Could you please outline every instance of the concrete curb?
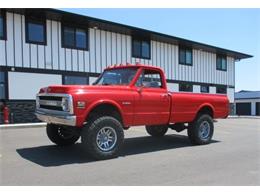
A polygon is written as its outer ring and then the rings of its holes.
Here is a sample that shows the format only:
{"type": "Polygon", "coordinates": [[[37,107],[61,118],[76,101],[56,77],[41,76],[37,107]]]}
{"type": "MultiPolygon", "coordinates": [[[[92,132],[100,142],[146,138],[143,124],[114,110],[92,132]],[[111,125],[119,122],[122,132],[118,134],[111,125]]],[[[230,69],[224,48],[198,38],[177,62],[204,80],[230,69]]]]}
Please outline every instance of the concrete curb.
{"type": "Polygon", "coordinates": [[[25,123],[23,124],[14,124],[0,125],[0,130],[11,129],[26,128],[32,128],[41,127],[45,127],[46,125],[46,123],[25,123]]]}
{"type": "Polygon", "coordinates": [[[233,116],[228,116],[228,119],[237,119],[241,118],[246,119],[260,119],[260,116],[243,116],[231,115],[233,116]]]}

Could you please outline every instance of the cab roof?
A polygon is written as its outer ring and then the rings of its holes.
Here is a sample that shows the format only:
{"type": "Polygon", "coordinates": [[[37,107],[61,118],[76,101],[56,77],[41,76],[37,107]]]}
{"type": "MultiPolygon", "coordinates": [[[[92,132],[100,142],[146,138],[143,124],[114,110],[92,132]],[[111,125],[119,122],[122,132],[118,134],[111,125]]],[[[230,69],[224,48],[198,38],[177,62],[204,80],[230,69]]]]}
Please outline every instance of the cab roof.
{"type": "Polygon", "coordinates": [[[155,70],[164,71],[161,68],[153,66],[154,65],[146,65],[139,63],[133,64],[128,63],[124,64],[117,64],[111,65],[104,69],[107,70],[113,69],[128,68],[145,68],[155,70]]]}

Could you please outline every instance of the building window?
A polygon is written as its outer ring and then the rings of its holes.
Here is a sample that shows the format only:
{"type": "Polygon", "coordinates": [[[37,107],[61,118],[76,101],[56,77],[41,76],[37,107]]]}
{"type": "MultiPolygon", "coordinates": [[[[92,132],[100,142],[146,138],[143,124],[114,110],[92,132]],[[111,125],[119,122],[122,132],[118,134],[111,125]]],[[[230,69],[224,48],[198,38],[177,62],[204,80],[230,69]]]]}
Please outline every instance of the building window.
{"type": "Polygon", "coordinates": [[[179,47],[179,64],[186,65],[190,65],[191,67],[192,63],[192,49],[190,48],[179,47]]]}
{"type": "Polygon", "coordinates": [[[226,71],[227,69],[227,57],[222,55],[217,55],[216,62],[216,69],[219,70],[226,71]]]}
{"type": "Polygon", "coordinates": [[[227,87],[225,86],[217,86],[216,89],[216,93],[222,94],[226,94],[227,92],[227,87]]]}
{"type": "Polygon", "coordinates": [[[46,21],[44,20],[40,20],[36,19],[26,18],[26,42],[29,43],[37,44],[46,45],[46,21]]]}
{"type": "Polygon", "coordinates": [[[6,99],[7,98],[6,95],[6,82],[5,73],[4,72],[0,72],[0,99],[6,99]]]}
{"type": "Polygon", "coordinates": [[[64,78],[63,84],[66,85],[88,85],[88,78],[83,76],[73,76],[65,75],[64,78]]]}
{"type": "Polygon", "coordinates": [[[132,57],[147,59],[150,59],[150,40],[140,38],[136,37],[133,37],[132,40],[132,57]]]}
{"type": "Polygon", "coordinates": [[[180,83],[179,86],[179,91],[190,92],[194,91],[193,90],[193,85],[192,84],[184,83],[180,83]]]}
{"type": "Polygon", "coordinates": [[[6,38],[6,27],[5,14],[2,12],[0,12],[0,40],[5,40],[6,38]]]}
{"type": "Polygon", "coordinates": [[[209,93],[209,86],[205,85],[201,85],[201,93],[209,93]]]}
{"type": "Polygon", "coordinates": [[[65,48],[77,49],[84,50],[88,50],[88,30],[80,28],[65,26],[63,26],[62,31],[62,46],[65,48]]]}

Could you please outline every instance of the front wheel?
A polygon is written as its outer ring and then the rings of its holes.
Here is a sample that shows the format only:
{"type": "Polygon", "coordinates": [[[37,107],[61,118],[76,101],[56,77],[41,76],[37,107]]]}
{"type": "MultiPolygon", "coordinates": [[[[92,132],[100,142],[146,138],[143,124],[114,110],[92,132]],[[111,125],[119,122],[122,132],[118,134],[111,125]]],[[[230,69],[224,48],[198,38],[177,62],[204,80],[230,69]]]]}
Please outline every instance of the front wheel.
{"type": "Polygon", "coordinates": [[[116,119],[112,117],[108,116],[104,116],[90,121],[88,125],[83,129],[81,137],[82,142],[85,147],[85,148],[90,155],[97,160],[101,160],[113,158],[118,156],[120,150],[124,140],[124,135],[123,128],[120,122],[116,119]]]}
{"type": "Polygon", "coordinates": [[[68,127],[66,128],[62,126],[51,124],[47,124],[46,130],[48,138],[54,143],[60,146],[71,145],[75,143],[79,138],[80,136],[79,132],[78,132],[74,129],[71,128],[73,127],[68,127]]]}
{"type": "Polygon", "coordinates": [[[212,117],[206,114],[199,116],[195,121],[190,124],[188,128],[188,136],[192,144],[199,145],[206,144],[210,143],[211,140],[213,135],[214,130],[214,126],[212,117]]]}
{"type": "Polygon", "coordinates": [[[154,125],[152,126],[145,126],[146,130],[148,134],[154,137],[161,137],[165,135],[168,129],[168,125],[154,125]]]}

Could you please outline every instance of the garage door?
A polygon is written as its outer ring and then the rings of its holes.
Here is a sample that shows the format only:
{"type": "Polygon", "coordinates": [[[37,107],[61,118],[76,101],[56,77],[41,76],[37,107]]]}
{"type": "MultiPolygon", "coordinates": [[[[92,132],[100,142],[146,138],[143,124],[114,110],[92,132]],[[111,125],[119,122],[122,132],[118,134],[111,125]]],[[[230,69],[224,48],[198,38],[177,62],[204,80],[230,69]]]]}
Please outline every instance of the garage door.
{"type": "Polygon", "coordinates": [[[236,103],[236,114],[239,115],[251,115],[251,103],[236,103]]]}
{"type": "Polygon", "coordinates": [[[260,116],[260,102],[256,102],[256,115],[260,116]]]}

